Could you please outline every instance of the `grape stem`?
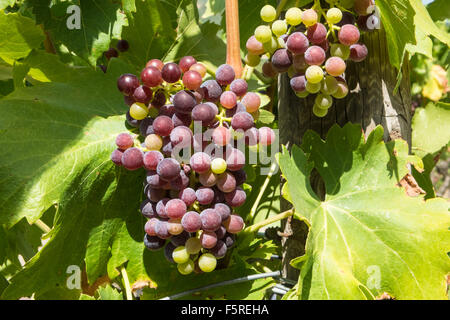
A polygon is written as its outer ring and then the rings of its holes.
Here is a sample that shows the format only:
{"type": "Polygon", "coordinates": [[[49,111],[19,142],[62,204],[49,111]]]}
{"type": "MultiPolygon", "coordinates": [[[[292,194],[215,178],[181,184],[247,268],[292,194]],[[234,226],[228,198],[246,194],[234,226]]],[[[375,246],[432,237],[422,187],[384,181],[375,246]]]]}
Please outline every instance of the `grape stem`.
{"type": "Polygon", "coordinates": [[[286,211],[274,216],[270,217],[267,219],[251,226],[250,226],[243,230],[243,233],[254,233],[258,231],[260,229],[275,222],[280,221],[289,217],[293,215],[294,213],[294,209],[289,209],[291,210],[286,211]]]}
{"type": "Polygon", "coordinates": [[[133,300],[133,298],[132,293],[128,276],[126,269],[124,266],[122,266],[121,271],[123,282],[125,289],[126,296],[127,300],[133,300]]]}
{"type": "Polygon", "coordinates": [[[255,201],[253,205],[249,214],[249,219],[252,219],[249,221],[253,221],[260,202],[267,187],[273,175],[278,168],[278,166],[276,162],[275,161],[272,165],[263,185],[261,188],[256,200],[255,201]]]}
{"type": "Polygon", "coordinates": [[[288,1],[289,0],[281,0],[278,5],[276,9],[276,19],[278,19],[281,14],[281,13],[284,9],[288,1]]]}

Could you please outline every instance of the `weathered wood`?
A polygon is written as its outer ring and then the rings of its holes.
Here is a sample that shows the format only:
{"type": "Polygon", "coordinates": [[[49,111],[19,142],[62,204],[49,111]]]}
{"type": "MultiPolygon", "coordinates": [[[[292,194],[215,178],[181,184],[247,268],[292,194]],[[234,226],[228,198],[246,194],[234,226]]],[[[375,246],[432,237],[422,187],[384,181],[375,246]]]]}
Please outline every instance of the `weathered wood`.
{"type": "MultiPolygon", "coordinates": [[[[286,145],[301,144],[304,133],[308,130],[313,130],[320,134],[322,138],[326,138],[327,131],[336,123],[342,126],[348,122],[360,124],[367,136],[379,123],[385,128],[385,141],[401,137],[409,143],[411,142],[411,101],[408,62],[405,63],[402,72],[402,79],[398,92],[394,95],[394,89],[397,82],[397,70],[390,65],[385,34],[383,30],[364,34],[360,40],[369,48],[369,54],[365,61],[358,63],[348,62],[345,76],[350,88],[350,94],[343,100],[335,100],[327,115],[322,119],[313,115],[312,110],[315,94],[305,99],[298,98],[290,88],[289,79],[286,74],[279,77],[279,113],[280,143],[286,145]]],[[[293,236],[283,239],[283,252],[284,276],[297,280],[299,272],[288,265],[290,260],[303,254],[307,230],[306,224],[299,221],[293,221],[285,225],[285,233],[293,232],[293,236]]],[[[282,205],[284,210],[289,209],[289,204],[285,201],[282,205]]],[[[316,179],[312,179],[315,187],[320,189],[316,179]]]]}

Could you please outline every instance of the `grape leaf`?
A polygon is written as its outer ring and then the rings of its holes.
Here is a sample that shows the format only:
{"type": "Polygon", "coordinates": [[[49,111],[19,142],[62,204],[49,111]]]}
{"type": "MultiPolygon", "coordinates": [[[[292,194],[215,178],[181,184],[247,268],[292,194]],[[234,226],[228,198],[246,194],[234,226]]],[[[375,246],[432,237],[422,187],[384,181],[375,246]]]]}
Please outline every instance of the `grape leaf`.
{"type": "Polygon", "coordinates": [[[13,6],[15,2],[15,0],[0,0],[0,10],[2,10],[8,7],[9,6],[13,6]]]}
{"type": "Polygon", "coordinates": [[[98,300],[123,300],[123,296],[122,293],[118,292],[117,289],[113,288],[109,285],[105,286],[103,286],[98,288],[97,293],[99,296],[98,300]]]}
{"type": "Polygon", "coordinates": [[[428,3],[427,9],[431,17],[434,21],[442,21],[448,19],[448,12],[450,12],[450,2],[446,0],[434,0],[434,1],[429,4],[428,3]]]}
{"type": "Polygon", "coordinates": [[[408,197],[403,189],[396,185],[407,171],[408,147],[404,141],[393,141],[386,144],[382,141],[383,131],[381,127],[377,127],[365,142],[360,127],[349,124],[342,128],[335,126],[328,133],[326,141],[322,141],[315,132],[305,133],[302,148],[293,147],[291,158],[285,148],[280,157],[280,165],[288,185],[289,197],[293,202],[297,216],[307,220],[310,229],[306,246],[306,254],[291,262],[301,270],[297,294],[299,299],[374,299],[385,292],[397,299],[446,299],[446,276],[450,267],[450,261],[447,255],[450,245],[448,233],[450,224],[449,204],[441,199],[427,200],[408,197]],[[309,188],[309,172],[313,164],[325,182],[326,196],[324,201],[317,201],[314,196],[297,186],[303,180],[309,188]]]}

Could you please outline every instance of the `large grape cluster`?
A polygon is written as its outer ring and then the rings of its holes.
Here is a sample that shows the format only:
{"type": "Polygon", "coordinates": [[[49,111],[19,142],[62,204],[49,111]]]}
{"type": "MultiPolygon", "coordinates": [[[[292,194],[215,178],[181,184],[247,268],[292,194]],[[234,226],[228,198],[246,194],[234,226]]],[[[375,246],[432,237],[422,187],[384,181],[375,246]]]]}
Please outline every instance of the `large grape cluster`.
{"type": "Polygon", "coordinates": [[[150,251],[164,248],[166,259],[177,264],[180,274],[188,274],[192,272],[211,272],[216,268],[217,260],[224,257],[235,242],[235,235],[244,229],[244,219],[233,211],[246,201],[246,194],[242,187],[247,177],[244,167],[246,162],[245,151],[238,147],[239,143],[245,146],[271,145],[275,138],[273,130],[267,127],[256,128],[253,114],[257,115],[261,102],[259,95],[248,91],[247,81],[236,79],[234,69],[229,65],[220,65],[215,74],[215,79],[204,80],[207,73],[206,67],[191,56],[185,56],[177,63],[165,63],[156,59],[150,60],[140,74],[140,78],[131,74],[123,74],[118,80],[117,85],[128,106],[127,121],[131,127],[139,128],[139,134],[121,133],[116,140],[117,149],[113,151],[111,158],[114,163],[129,170],[146,169],[144,193],[145,198],[140,207],[141,214],[149,220],[145,225],[145,245],[150,251]]]}
{"type": "Polygon", "coordinates": [[[320,1],[316,1],[313,7],[305,10],[295,7],[288,9],[283,20],[275,20],[277,16],[276,9],[269,5],[264,6],[260,13],[261,19],[268,24],[258,26],[246,43],[247,51],[246,62],[251,68],[259,65],[262,59],[269,59],[262,64],[262,72],[264,76],[272,78],[281,73],[288,72],[291,87],[298,97],[305,98],[311,94],[316,94],[313,112],[317,117],[324,117],[333,103],[333,99],[341,99],[347,96],[349,89],[345,79],[346,63],[348,59],[357,62],[363,61],[368,54],[368,48],[360,42],[360,30],[356,25],[355,15],[345,8],[353,7],[355,13],[359,15],[357,24],[363,31],[373,30],[380,21],[374,13],[376,8],[373,0],[334,1],[329,0],[330,8],[324,10],[320,5],[320,1]]]}

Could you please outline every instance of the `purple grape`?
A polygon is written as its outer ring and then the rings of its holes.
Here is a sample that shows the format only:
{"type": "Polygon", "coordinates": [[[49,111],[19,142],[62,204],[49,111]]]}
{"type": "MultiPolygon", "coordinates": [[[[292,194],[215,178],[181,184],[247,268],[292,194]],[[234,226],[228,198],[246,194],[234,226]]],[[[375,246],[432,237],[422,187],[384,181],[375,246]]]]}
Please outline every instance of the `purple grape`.
{"type": "Polygon", "coordinates": [[[120,52],[124,52],[128,51],[129,47],[129,44],[127,40],[123,40],[123,39],[118,41],[116,47],[120,52]]]}
{"type": "Polygon", "coordinates": [[[216,231],[215,232],[217,236],[217,237],[219,240],[223,239],[226,235],[227,232],[225,227],[222,224],[219,229],[216,231]]]}
{"type": "Polygon", "coordinates": [[[165,64],[161,72],[162,72],[162,77],[166,82],[170,83],[174,83],[181,79],[180,78],[182,73],[182,72],[180,68],[177,64],[173,63],[169,63],[165,64]]]}
{"type": "Polygon", "coordinates": [[[137,87],[134,92],[133,95],[134,100],[137,102],[143,103],[147,105],[151,101],[153,94],[152,90],[149,87],[141,85],[137,87]]]}
{"type": "Polygon", "coordinates": [[[240,97],[244,96],[247,93],[248,89],[248,84],[245,80],[241,79],[237,79],[233,81],[230,86],[230,90],[240,97]]]}
{"type": "Polygon", "coordinates": [[[157,237],[163,239],[167,239],[171,237],[171,235],[168,230],[168,225],[167,221],[158,221],[155,226],[155,232],[157,237]]]}
{"type": "Polygon", "coordinates": [[[326,58],[326,54],[322,47],[316,46],[312,46],[308,48],[308,49],[305,53],[304,57],[306,62],[310,65],[322,65],[326,58]]]}
{"type": "Polygon", "coordinates": [[[150,187],[156,189],[161,189],[166,183],[166,181],[162,180],[158,174],[157,175],[156,171],[148,171],[146,175],[146,181],[149,186],[150,187]]]}
{"type": "Polygon", "coordinates": [[[153,125],[152,127],[153,121],[153,119],[151,118],[146,118],[142,120],[139,126],[139,130],[141,135],[144,137],[146,137],[151,134],[154,134],[153,125]]]}
{"type": "Polygon", "coordinates": [[[123,153],[121,161],[123,166],[127,169],[132,171],[141,168],[143,165],[143,158],[144,154],[143,153],[140,149],[134,147],[128,149],[123,153]]]}
{"type": "Polygon", "coordinates": [[[109,60],[114,57],[116,58],[120,55],[119,54],[117,50],[113,48],[109,48],[108,50],[104,52],[104,56],[105,56],[107,60],[109,60]]]}
{"type": "Polygon", "coordinates": [[[178,91],[173,97],[173,102],[176,112],[185,114],[190,113],[191,113],[192,109],[197,105],[197,102],[195,97],[191,92],[185,91],[178,91]]]}
{"type": "Polygon", "coordinates": [[[240,102],[238,102],[234,108],[230,109],[226,109],[226,116],[228,117],[232,117],[237,113],[242,112],[246,112],[246,108],[245,105],[240,102]]]}
{"type": "Polygon", "coordinates": [[[145,169],[149,170],[154,171],[156,170],[157,166],[164,158],[163,154],[161,152],[157,151],[149,151],[144,154],[143,164],[144,164],[145,169]]]}
{"type": "Polygon", "coordinates": [[[279,50],[275,51],[271,59],[272,64],[275,69],[279,72],[286,72],[292,64],[293,62],[293,57],[291,52],[286,49],[277,49],[279,50]]]}
{"type": "Polygon", "coordinates": [[[212,189],[208,187],[201,187],[197,189],[196,193],[197,201],[202,205],[207,205],[211,204],[213,200],[215,195],[213,189],[212,189]]]}
{"type": "Polygon", "coordinates": [[[350,58],[352,61],[359,62],[364,61],[368,54],[368,50],[367,47],[363,44],[355,44],[350,46],[350,58]]]}
{"type": "Polygon", "coordinates": [[[303,75],[299,76],[298,76],[291,78],[290,83],[292,90],[297,93],[300,92],[304,92],[306,89],[306,77],[303,75]]]}
{"type": "Polygon", "coordinates": [[[244,222],[242,217],[238,215],[230,215],[230,217],[223,223],[225,227],[229,233],[236,234],[243,230],[244,226],[244,222]]]}
{"type": "Polygon", "coordinates": [[[122,166],[122,161],[123,151],[119,150],[120,149],[115,149],[112,153],[110,159],[111,157],[111,161],[118,166],[122,166]]]}
{"type": "Polygon", "coordinates": [[[236,236],[233,234],[227,233],[223,240],[227,247],[228,248],[232,248],[235,244],[235,240],[236,236]]]}
{"type": "Polygon", "coordinates": [[[244,204],[246,200],[246,194],[244,190],[240,187],[237,187],[234,191],[225,194],[225,200],[227,204],[234,208],[234,207],[238,207],[244,204]]]}
{"type": "Polygon", "coordinates": [[[216,245],[218,240],[215,232],[207,231],[203,231],[200,237],[201,244],[203,248],[208,249],[212,249],[216,245]]]}
{"type": "Polygon", "coordinates": [[[171,243],[177,247],[180,246],[184,246],[186,242],[190,237],[190,235],[188,232],[184,231],[178,235],[172,236],[170,240],[171,243]]]}
{"type": "Polygon", "coordinates": [[[135,75],[131,74],[124,74],[119,77],[119,78],[117,82],[117,86],[119,91],[123,94],[129,96],[133,95],[133,94],[136,89],[140,85],[139,80],[135,75]]]}
{"type": "Polygon", "coordinates": [[[309,46],[309,41],[308,39],[303,33],[299,32],[294,32],[294,33],[290,35],[286,43],[287,49],[295,55],[303,54],[308,48],[309,46]]]}
{"type": "Polygon", "coordinates": [[[158,164],[157,168],[157,172],[158,174],[163,180],[170,181],[174,180],[179,176],[181,169],[179,162],[174,159],[170,158],[165,158],[158,164]]]}
{"type": "Polygon", "coordinates": [[[225,86],[231,84],[235,78],[235,72],[232,66],[226,64],[222,64],[224,65],[219,66],[215,74],[216,80],[220,85],[225,86]]]}
{"type": "Polygon", "coordinates": [[[203,126],[207,126],[209,124],[215,119],[216,113],[214,109],[215,108],[212,108],[210,104],[200,104],[196,106],[195,106],[192,111],[192,119],[195,121],[199,121],[201,122],[203,126]]]}
{"type": "Polygon", "coordinates": [[[144,238],[144,244],[147,249],[152,251],[156,251],[162,249],[164,246],[166,241],[165,240],[158,237],[153,236],[149,236],[147,233],[144,238]]]}
{"type": "Polygon", "coordinates": [[[239,186],[243,184],[247,180],[247,176],[246,172],[243,169],[232,172],[236,180],[236,185],[239,186]]]}
{"type": "Polygon", "coordinates": [[[228,170],[232,171],[236,171],[241,169],[244,167],[245,163],[245,154],[241,151],[238,149],[233,148],[229,150],[227,150],[227,152],[226,161],[228,170]]]}
{"type": "Polygon", "coordinates": [[[169,218],[166,211],[166,205],[169,201],[171,199],[167,198],[164,198],[157,202],[155,209],[156,209],[156,213],[160,218],[167,219],[169,218]]]}
{"type": "Polygon", "coordinates": [[[210,168],[211,163],[211,159],[209,155],[203,152],[197,152],[191,157],[190,161],[190,165],[193,170],[198,173],[202,173],[207,172],[210,168]]]}
{"type": "Polygon", "coordinates": [[[171,157],[172,155],[173,150],[173,146],[171,142],[169,137],[164,137],[163,142],[163,146],[161,151],[163,155],[167,157],[171,157]]]}
{"type": "Polygon", "coordinates": [[[222,221],[224,221],[228,219],[231,214],[231,210],[229,206],[223,203],[216,203],[214,207],[214,211],[215,209],[221,216],[222,221]]]}
{"type": "Polygon", "coordinates": [[[172,117],[175,113],[176,112],[175,108],[173,104],[167,104],[169,105],[165,105],[161,107],[160,107],[159,111],[159,115],[164,115],[172,118],[172,117]]]}
{"type": "Polygon", "coordinates": [[[259,140],[259,132],[257,128],[253,127],[248,129],[245,132],[245,141],[246,145],[251,146],[258,144],[259,140]]]}
{"type": "Polygon", "coordinates": [[[221,259],[221,258],[225,257],[225,256],[227,252],[227,246],[222,240],[218,240],[216,245],[212,248],[210,249],[210,253],[214,255],[217,259],[221,259]]]}
{"type": "Polygon", "coordinates": [[[136,102],[132,96],[124,96],[124,101],[126,105],[130,106],[136,102]]]}
{"type": "Polygon", "coordinates": [[[224,194],[224,193],[215,187],[214,188],[214,198],[213,203],[215,204],[219,203],[223,203],[225,201],[224,194]]]}
{"type": "Polygon", "coordinates": [[[207,209],[203,211],[202,211],[200,215],[202,223],[202,230],[207,231],[213,232],[219,229],[221,225],[222,221],[221,215],[216,211],[213,209],[207,209]]]}
{"type": "Polygon", "coordinates": [[[190,206],[194,204],[194,202],[197,200],[196,195],[196,191],[191,188],[187,188],[179,192],[179,198],[185,202],[186,206],[190,206]]]}
{"type": "MultiPolygon", "coordinates": [[[[169,242],[165,245],[164,250],[164,255],[167,261],[171,263],[175,263],[172,256],[174,251],[176,247],[172,242],[169,242]]],[[[173,238],[172,236],[171,241],[173,238]]]]}
{"type": "Polygon", "coordinates": [[[217,181],[217,185],[218,189],[225,193],[232,192],[236,187],[236,181],[234,175],[228,172],[223,172],[225,173],[220,174],[217,181]]]}
{"type": "Polygon", "coordinates": [[[186,213],[183,217],[181,221],[181,223],[185,231],[190,232],[196,232],[200,230],[202,226],[202,221],[201,217],[197,212],[191,211],[186,213]]]}
{"type": "Polygon", "coordinates": [[[172,121],[175,127],[183,126],[188,127],[190,126],[192,121],[191,114],[189,114],[175,113],[172,117],[172,121]]]}
{"type": "Polygon", "coordinates": [[[158,109],[165,105],[166,101],[166,97],[163,90],[161,89],[156,92],[153,99],[150,105],[158,109]]]}
{"type": "Polygon", "coordinates": [[[179,177],[174,180],[170,182],[171,189],[175,191],[180,191],[188,187],[190,182],[189,177],[183,172],[185,171],[180,171],[180,173],[179,177]]]}
{"type": "Polygon", "coordinates": [[[221,87],[217,81],[213,80],[207,80],[200,86],[203,90],[204,95],[204,99],[210,102],[218,102],[222,93],[223,92],[221,87]]]}
{"type": "Polygon", "coordinates": [[[240,112],[238,113],[237,113],[233,116],[231,121],[231,125],[233,129],[238,130],[240,129],[244,131],[253,127],[254,123],[254,119],[252,115],[250,113],[246,112],[240,112]]]}
{"type": "Polygon", "coordinates": [[[143,216],[149,219],[158,217],[157,216],[156,209],[156,205],[147,199],[143,201],[140,206],[140,210],[143,216]]]}
{"type": "Polygon", "coordinates": [[[155,133],[156,134],[163,137],[168,136],[169,136],[172,130],[174,129],[174,125],[171,118],[166,116],[159,116],[153,120],[153,129],[155,133]]]}
{"type": "Polygon", "coordinates": [[[324,42],[326,40],[327,34],[327,30],[325,26],[321,23],[317,23],[312,26],[308,27],[307,32],[307,37],[311,43],[315,44],[319,44],[324,42]]]}

